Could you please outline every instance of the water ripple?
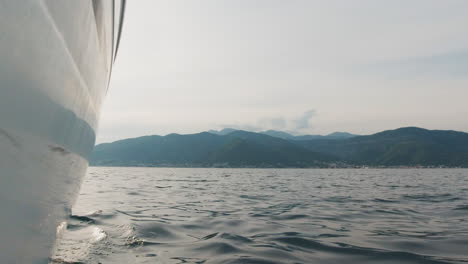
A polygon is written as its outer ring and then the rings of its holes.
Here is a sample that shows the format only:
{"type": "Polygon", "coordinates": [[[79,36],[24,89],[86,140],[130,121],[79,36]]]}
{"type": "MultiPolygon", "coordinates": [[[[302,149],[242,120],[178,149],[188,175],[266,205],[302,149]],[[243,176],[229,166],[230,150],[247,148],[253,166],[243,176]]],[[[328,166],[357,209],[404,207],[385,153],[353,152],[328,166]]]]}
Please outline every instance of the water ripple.
{"type": "Polygon", "coordinates": [[[468,170],[365,170],[213,169],[98,168],[91,168],[80,197],[68,222],[67,229],[50,263],[250,263],[254,264],[295,263],[468,263],[468,221],[467,188],[462,183],[468,183],[468,170]]]}

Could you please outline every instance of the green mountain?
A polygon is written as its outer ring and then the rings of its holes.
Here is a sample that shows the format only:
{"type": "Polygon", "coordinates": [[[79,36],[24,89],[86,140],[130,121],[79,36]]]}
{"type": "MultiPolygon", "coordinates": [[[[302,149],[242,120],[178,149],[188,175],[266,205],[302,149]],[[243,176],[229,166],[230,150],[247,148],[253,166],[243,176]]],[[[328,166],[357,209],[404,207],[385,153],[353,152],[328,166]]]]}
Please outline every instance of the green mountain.
{"type": "Polygon", "coordinates": [[[454,131],[434,130],[430,130],[413,127],[407,127],[394,130],[390,130],[366,136],[359,136],[341,140],[312,140],[296,142],[297,144],[310,150],[335,156],[352,164],[380,165],[387,166],[412,166],[416,165],[431,166],[445,165],[446,166],[459,166],[468,167],[468,133],[454,131]]]}
{"type": "Polygon", "coordinates": [[[225,128],[223,129],[218,131],[216,130],[211,130],[207,131],[207,132],[218,135],[226,135],[235,131],[238,131],[238,129],[229,128],[225,128]]]}
{"type": "MultiPolygon", "coordinates": [[[[302,140],[325,139],[344,139],[349,138],[357,136],[346,132],[336,132],[326,135],[293,135],[289,133],[281,131],[275,130],[265,130],[258,133],[268,135],[270,136],[288,140],[302,140]]],[[[226,135],[233,132],[238,131],[243,131],[231,128],[225,128],[219,131],[215,130],[209,130],[208,132],[213,134],[220,135],[226,135]]]]}
{"type": "Polygon", "coordinates": [[[186,135],[172,134],[165,136],[146,136],[97,145],[94,150],[90,161],[91,165],[110,166],[172,166],[195,167],[319,167],[360,165],[379,166],[414,166],[418,165],[427,166],[455,166],[468,167],[468,133],[452,131],[430,130],[413,127],[394,129],[367,136],[355,136],[319,137],[312,139],[282,138],[259,133],[236,130],[231,130],[221,134],[207,132],[186,135]]]}
{"type": "Polygon", "coordinates": [[[101,144],[96,146],[90,161],[91,165],[112,166],[190,166],[208,167],[217,166],[240,167],[324,167],[331,161],[337,159],[325,154],[319,154],[290,142],[286,140],[256,133],[236,130],[225,135],[218,135],[206,132],[187,135],[172,134],[165,136],[148,136],[122,140],[111,143],[101,144]]]}

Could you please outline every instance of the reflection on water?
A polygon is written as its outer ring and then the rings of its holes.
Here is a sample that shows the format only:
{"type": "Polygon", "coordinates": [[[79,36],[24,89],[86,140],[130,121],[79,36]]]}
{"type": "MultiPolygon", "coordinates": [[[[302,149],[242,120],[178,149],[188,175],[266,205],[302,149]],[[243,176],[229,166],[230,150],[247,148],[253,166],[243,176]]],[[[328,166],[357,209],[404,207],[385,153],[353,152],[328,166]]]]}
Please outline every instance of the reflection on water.
{"type": "Polygon", "coordinates": [[[90,168],[78,202],[53,259],[53,263],[280,263],[468,263],[468,170],[328,170],[306,169],[183,169],[161,168],[90,168]]]}

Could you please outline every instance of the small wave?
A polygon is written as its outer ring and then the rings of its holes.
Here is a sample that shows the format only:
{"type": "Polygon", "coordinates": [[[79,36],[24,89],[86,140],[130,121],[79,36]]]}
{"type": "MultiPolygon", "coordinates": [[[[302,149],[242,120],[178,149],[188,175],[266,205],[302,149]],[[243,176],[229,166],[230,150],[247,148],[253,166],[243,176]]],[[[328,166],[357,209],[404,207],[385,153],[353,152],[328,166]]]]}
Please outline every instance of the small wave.
{"type": "Polygon", "coordinates": [[[152,242],[133,236],[132,237],[128,237],[125,241],[125,243],[124,245],[131,248],[135,247],[139,247],[155,245],[160,245],[161,243],[152,242]]]}
{"type": "Polygon", "coordinates": [[[49,264],[86,264],[85,262],[75,261],[68,261],[61,258],[54,258],[50,259],[50,260],[49,264]]]}
{"type": "Polygon", "coordinates": [[[94,217],[102,215],[103,211],[101,210],[96,210],[91,212],[90,212],[86,214],[85,215],[85,216],[94,217]]]}
{"type": "Polygon", "coordinates": [[[365,202],[364,200],[356,199],[354,199],[350,196],[333,196],[331,197],[326,198],[323,200],[327,202],[338,203],[344,203],[348,202],[359,203],[365,202]]]}
{"type": "Polygon", "coordinates": [[[283,262],[278,262],[266,259],[259,258],[257,257],[247,256],[243,256],[236,259],[227,260],[222,262],[222,263],[231,264],[279,264],[283,262]]]}
{"type": "Polygon", "coordinates": [[[98,227],[94,227],[94,229],[92,233],[92,238],[91,242],[95,243],[100,241],[106,238],[107,238],[107,233],[105,231],[98,227]]]}
{"type": "Polygon", "coordinates": [[[254,241],[246,237],[240,235],[228,233],[222,233],[220,236],[220,238],[224,239],[241,243],[245,244],[252,243],[254,241]]]}
{"type": "Polygon", "coordinates": [[[135,228],[134,231],[137,236],[146,240],[154,242],[169,241],[177,241],[182,240],[183,236],[177,233],[174,228],[169,225],[158,222],[151,221],[151,222],[139,224],[135,224],[135,228]]]}
{"type": "Polygon", "coordinates": [[[67,228],[67,222],[65,221],[61,222],[57,227],[56,234],[57,239],[58,238],[62,237],[63,234],[67,228]]]}
{"type": "Polygon", "coordinates": [[[201,240],[207,240],[212,238],[218,235],[218,233],[215,233],[208,235],[200,239],[201,240]]]}
{"type": "Polygon", "coordinates": [[[355,256],[360,256],[368,259],[368,261],[382,261],[400,263],[406,262],[417,263],[441,264],[446,262],[437,260],[435,257],[431,256],[415,254],[414,253],[399,251],[389,251],[380,249],[359,247],[343,243],[339,243],[327,244],[300,237],[282,237],[274,239],[274,240],[288,245],[295,246],[305,249],[332,253],[335,254],[355,256]]]}
{"type": "Polygon", "coordinates": [[[155,188],[162,189],[170,188],[173,186],[154,186],[155,188]]]}
{"type": "Polygon", "coordinates": [[[293,220],[309,218],[311,217],[309,215],[299,214],[284,214],[286,215],[273,216],[272,219],[275,220],[283,220],[281,221],[289,220],[293,220]]]}
{"type": "Polygon", "coordinates": [[[461,205],[456,207],[452,210],[468,210],[468,205],[461,205]]]}
{"type": "Polygon", "coordinates": [[[420,194],[406,194],[402,196],[403,199],[410,200],[414,200],[424,202],[438,203],[439,202],[448,202],[460,200],[460,198],[459,197],[455,197],[451,194],[450,193],[436,194],[431,194],[424,193],[420,194]]]}
{"type": "Polygon", "coordinates": [[[229,254],[233,254],[242,252],[243,251],[239,248],[229,243],[223,242],[212,242],[208,243],[205,243],[205,245],[197,247],[194,248],[195,251],[199,251],[204,253],[205,254],[209,253],[214,255],[229,254]]]}
{"type": "Polygon", "coordinates": [[[69,218],[73,220],[75,220],[86,223],[95,223],[95,220],[87,216],[71,215],[69,218]]]}
{"type": "Polygon", "coordinates": [[[272,197],[268,195],[240,195],[239,197],[244,199],[255,200],[266,200],[272,197]]]}
{"type": "Polygon", "coordinates": [[[399,203],[401,202],[397,200],[387,199],[380,198],[376,198],[372,200],[375,202],[380,203],[399,203]]]}

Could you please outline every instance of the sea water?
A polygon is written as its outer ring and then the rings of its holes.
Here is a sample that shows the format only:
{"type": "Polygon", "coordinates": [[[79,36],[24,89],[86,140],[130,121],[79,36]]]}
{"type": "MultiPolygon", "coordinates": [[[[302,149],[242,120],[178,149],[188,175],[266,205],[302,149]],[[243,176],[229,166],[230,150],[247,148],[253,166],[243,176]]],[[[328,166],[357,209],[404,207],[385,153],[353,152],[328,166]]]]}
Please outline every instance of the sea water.
{"type": "Polygon", "coordinates": [[[283,263],[468,263],[468,170],[460,169],[236,169],[148,168],[95,168],[89,169],[78,201],[68,222],[67,230],[59,241],[56,252],[51,258],[53,263],[253,263],[260,264],[283,263]]]}

